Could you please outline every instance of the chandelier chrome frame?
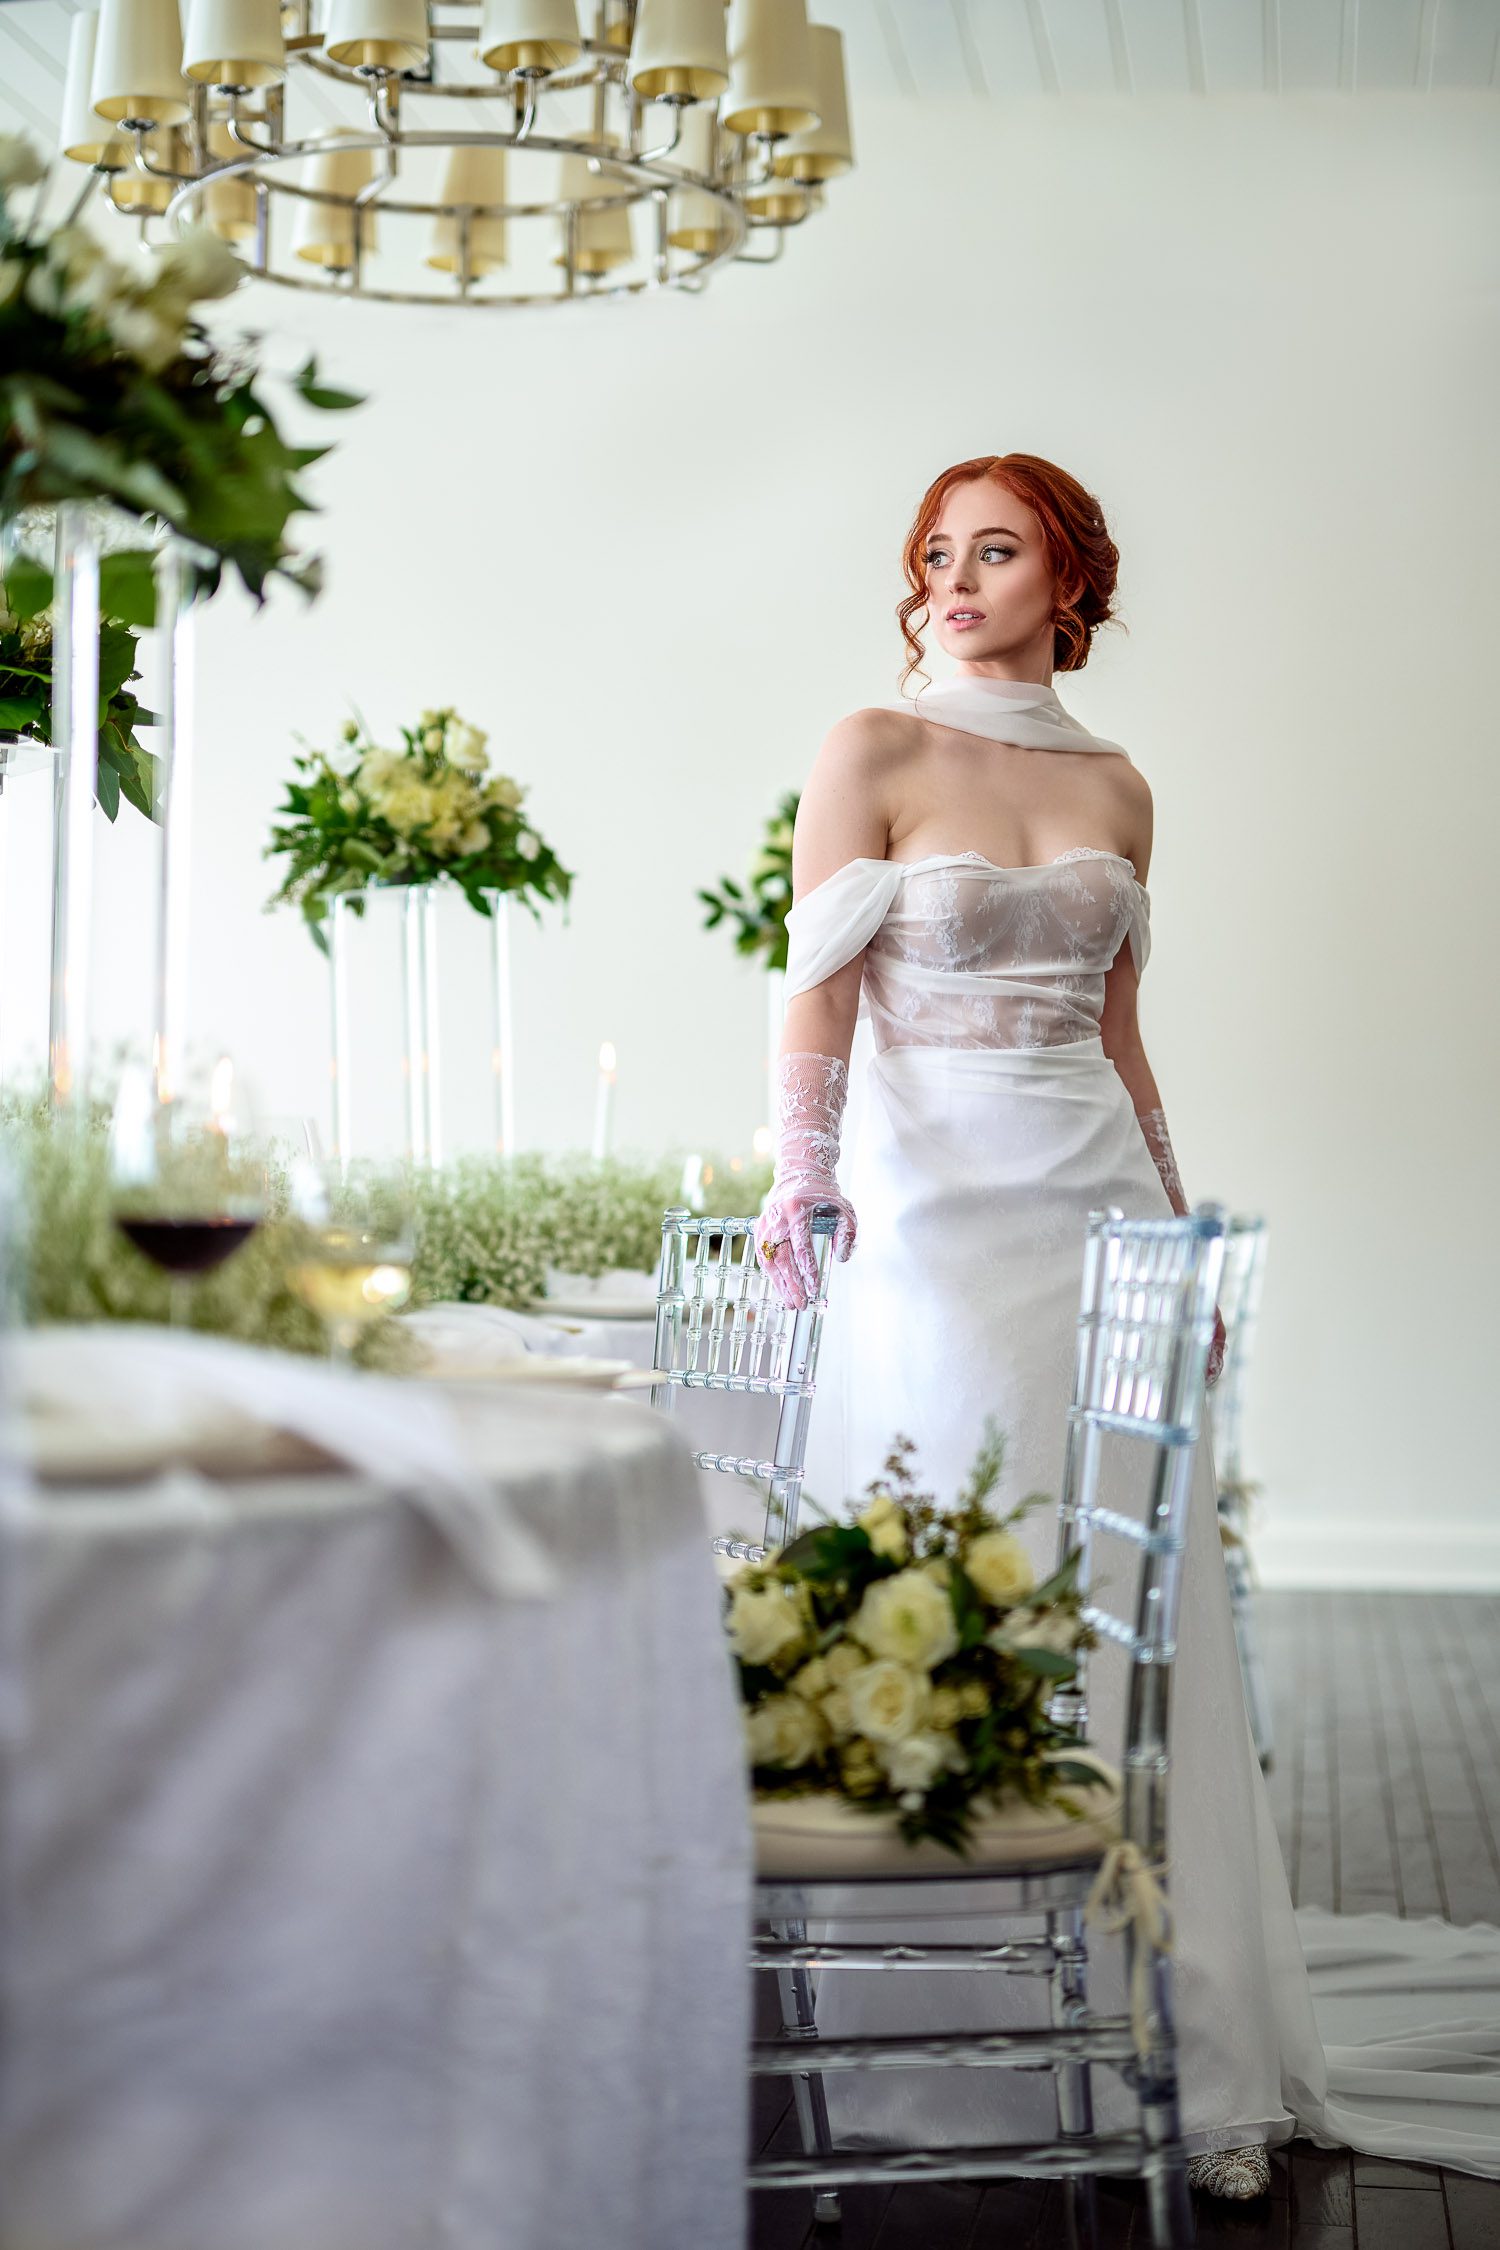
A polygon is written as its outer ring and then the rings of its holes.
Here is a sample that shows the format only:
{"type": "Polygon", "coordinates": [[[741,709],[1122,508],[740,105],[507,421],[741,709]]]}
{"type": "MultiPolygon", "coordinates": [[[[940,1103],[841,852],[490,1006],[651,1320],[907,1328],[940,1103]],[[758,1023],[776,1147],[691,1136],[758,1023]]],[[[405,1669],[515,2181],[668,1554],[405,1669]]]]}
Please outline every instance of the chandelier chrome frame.
{"type": "Polygon", "coordinates": [[[648,104],[628,82],[630,0],[600,0],[596,36],[581,40],[581,60],[551,73],[518,70],[483,83],[438,80],[434,65],[440,42],[474,40],[472,24],[430,22],[426,70],[340,64],[324,54],[322,35],[311,30],[311,0],[297,0],[298,28],[285,39],[287,64],[365,93],[369,125],[360,131],[332,127],[294,140],[285,138],[286,84],[264,87],[194,85],[190,93],[192,150],[208,151],[210,125],[222,126],[245,154],[187,172],[152,160],[156,122],[126,117],[118,125],[136,144],[129,167],[94,166],[96,178],[123,169],[175,185],[162,217],[177,235],[199,218],[208,187],[243,179],[255,195],[255,234],[241,252],[254,275],[282,287],[389,304],[512,307],[641,295],[672,288],[696,294],[711,271],[732,262],[768,265],[780,258],[786,233],[822,202],[819,187],[779,177],[773,166],[778,135],[729,133],[715,122],[711,144],[729,160],[712,175],[670,161],[682,140],[685,97],[669,96],[648,104]],[[407,149],[522,149],[584,159],[591,173],[621,183],[623,193],[578,200],[460,204],[402,198],[392,193],[407,149]],[[450,287],[418,290],[377,287],[369,281],[362,212],[455,221],[458,256],[450,287]],[[557,289],[476,293],[471,241],[476,221],[549,218],[562,221],[561,281],[557,289]],[[351,262],[316,279],[272,265],[273,198],[310,202],[351,212],[351,262]],[[646,201],[652,208],[654,235],[645,276],[616,281],[579,267],[580,214],[646,201]],[[414,130],[401,119],[404,94],[455,101],[513,100],[514,120],[509,130],[414,130]],[[376,153],[375,177],[349,195],[273,176],[294,164],[335,149],[376,153]],[[671,196],[694,190],[717,205],[723,232],[714,247],[686,249],[669,242],[671,196]],[[539,125],[547,95],[593,91],[592,134],[555,133],[539,125]],[[757,190],[805,205],[770,218],[747,209],[744,198],[757,190]],[[670,108],[671,136],[647,145],[646,109],[670,108]],[[626,105],[626,135],[617,142],[605,130],[611,91],[626,105]],[[751,233],[769,233],[773,247],[765,254],[747,248],[751,233]]]}

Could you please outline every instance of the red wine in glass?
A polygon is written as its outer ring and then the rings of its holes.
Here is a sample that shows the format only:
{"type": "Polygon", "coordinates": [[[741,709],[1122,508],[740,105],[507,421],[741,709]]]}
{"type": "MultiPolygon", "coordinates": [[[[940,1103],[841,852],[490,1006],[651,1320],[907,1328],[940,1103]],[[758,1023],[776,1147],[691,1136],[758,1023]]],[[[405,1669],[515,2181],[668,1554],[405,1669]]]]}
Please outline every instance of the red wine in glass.
{"type": "Polygon", "coordinates": [[[169,1217],[117,1215],[115,1222],[121,1232],[153,1264],[175,1278],[199,1277],[216,1269],[247,1240],[259,1222],[254,1216],[169,1217]]]}

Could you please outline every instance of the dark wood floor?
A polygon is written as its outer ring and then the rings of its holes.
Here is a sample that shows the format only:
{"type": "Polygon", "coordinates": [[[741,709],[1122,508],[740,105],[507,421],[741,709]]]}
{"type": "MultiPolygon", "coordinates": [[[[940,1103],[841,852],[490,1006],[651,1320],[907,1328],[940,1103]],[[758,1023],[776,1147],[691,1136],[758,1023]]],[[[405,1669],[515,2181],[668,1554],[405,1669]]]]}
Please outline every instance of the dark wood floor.
{"type": "MultiPolygon", "coordinates": [[[[1275,1701],[1277,1755],[1269,1783],[1295,1900],[1334,1909],[1500,1921],[1500,1598],[1281,1592],[1260,1597],[1260,1624],[1275,1701]]],[[[1198,2242],[1238,2250],[1500,2250],[1500,2184],[1440,2170],[1318,2151],[1301,2141],[1273,2154],[1272,2195],[1250,2206],[1198,2199],[1198,2242]]],[[[842,2234],[810,2227],[807,2198],[781,2192],[752,2197],[751,2250],[853,2250],[1065,2250],[1067,2239],[1058,2186],[1020,2181],[987,2186],[847,2190],[842,2234]]],[[[1106,2250],[1146,2250],[1149,2236],[1137,2189],[1108,2183],[1101,2190],[1106,2250]]],[[[762,2148],[795,2148],[796,2124],[776,2081],[758,2081],[754,2133],[762,2148]]]]}

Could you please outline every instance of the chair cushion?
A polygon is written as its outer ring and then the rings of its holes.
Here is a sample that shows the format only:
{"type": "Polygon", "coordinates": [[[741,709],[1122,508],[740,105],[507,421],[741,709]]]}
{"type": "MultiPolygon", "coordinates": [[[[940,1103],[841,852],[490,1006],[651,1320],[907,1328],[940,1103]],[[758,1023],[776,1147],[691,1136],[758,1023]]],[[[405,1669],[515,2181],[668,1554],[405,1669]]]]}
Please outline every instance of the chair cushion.
{"type": "Polygon", "coordinates": [[[797,1798],[757,1800],[752,1810],[758,1872],[763,1880],[849,1880],[879,1876],[1019,1872],[1099,1859],[1118,1835],[1123,1791],[1119,1773],[1086,1748],[1067,1752],[1069,1760],[1094,1768],[1098,1786],[1074,1785],[1067,1791],[1082,1816],[1071,1818],[1055,1805],[1035,1806],[1016,1796],[1006,1798],[976,1824],[971,1852],[963,1859],[931,1840],[912,1846],[901,1838],[895,1815],[864,1812],[844,1798],[825,1791],[797,1798]]]}

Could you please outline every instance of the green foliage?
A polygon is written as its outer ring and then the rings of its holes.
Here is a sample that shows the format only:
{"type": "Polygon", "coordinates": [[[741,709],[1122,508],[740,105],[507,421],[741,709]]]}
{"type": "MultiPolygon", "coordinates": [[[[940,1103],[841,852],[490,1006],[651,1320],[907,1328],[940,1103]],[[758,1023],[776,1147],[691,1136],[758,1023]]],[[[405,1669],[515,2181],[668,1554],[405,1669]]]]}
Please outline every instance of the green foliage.
{"type": "Polygon", "coordinates": [[[768,822],[760,848],[743,885],[726,876],[716,888],[700,889],[697,895],[706,910],[703,927],[712,929],[725,922],[735,930],[735,951],[746,957],[764,956],[767,970],[785,970],[788,957],[786,918],[792,902],[792,843],[799,796],[795,791],[784,796],[768,822]]]}
{"type": "MultiPolygon", "coordinates": [[[[136,729],[153,724],[153,717],[127,684],[140,676],[136,665],[139,631],[153,622],[154,582],[147,557],[117,555],[106,558],[101,574],[101,607],[107,600],[116,614],[106,616],[100,627],[96,798],[110,821],[115,820],[122,798],[150,819],[156,816],[157,759],[139,741],[136,729]],[[132,568],[109,568],[146,562],[144,579],[132,568]]],[[[52,599],[52,574],[19,556],[9,565],[0,593],[0,728],[43,743],[53,740],[54,627],[48,610],[52,599]]]]}
{"type": "MultiPolygon", "coordinates": [[[[211,235],[197,233],[157,254],[149,270],[116,264],[82,228],[66,227],[47,235],[18,216],[16,189],[28,180],[11,143],[0,171],[0,515],[70,499],[107,500],[128,514],[171,525],[201,553],[194,566],[197,592],[214,593],[227,564],[259,602],[274,574],[291,579],[310,595],[320,583],[316,559],[296,555],[287,538],[291,518],[312,508],[298,480],[325,448],[293,446],[283,437],[262,391],[254,351],[246,344],[223,351],[192,313],[197,302],[231,293],[248,269],[211,235]]],[[[117,560],[114,609],[123,624],[143,622],[126,582],[142,587],[145,556],[117,560]]],[[[321,411],[342,410],[360,402],[321,383],[310,360],[295,385],[302,402],[321,411]]]]}
{"type": "Polygon", "coordinates": [[[265,856],[285,857],[288,869],[269,903],[299,905],[315,943],[328,950],[324,926],[332,899],[347,895],[352,911],[363,912],[363,892],[373,884],[408,885],[447,880],[457,885],[476,912],[492,914],[491,893],[513,895],[540,920],[540,901],[567,901],[574,877],[522,814],[526,790],[510,776],[489,772],[485,735],[449,709],[423,711],[416,726],[401,729],[402,750],[381,749],[354,719],[346,724],[341,758],[313,748],[297,759],[265,856]]]}

